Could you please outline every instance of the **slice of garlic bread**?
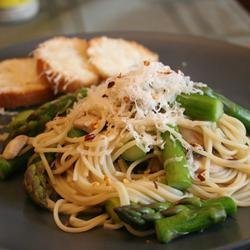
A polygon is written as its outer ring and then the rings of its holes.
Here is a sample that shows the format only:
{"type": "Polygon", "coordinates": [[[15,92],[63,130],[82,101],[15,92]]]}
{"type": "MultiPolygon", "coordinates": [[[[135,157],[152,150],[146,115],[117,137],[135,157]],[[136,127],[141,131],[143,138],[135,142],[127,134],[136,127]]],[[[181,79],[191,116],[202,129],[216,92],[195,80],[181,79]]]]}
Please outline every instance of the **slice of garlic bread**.
{"type": "Polygon", "coordinates": [[[34,52],[34,56],[38,61],[38,72],[44,76],[51,85],[54,90],[54,93],[63,92],[72,92],[81,87],[88,86],[98,83],[98,74],[94,71],[94,67],[88,62],[88,58],[86,52],[88,44],[86,40],[78,38],[56,37],[46,41],[38,46],[38,47],[34,52]]]}
{"type": "Polygon", "coordinates": [[[53,93],[49,85],[40,78],[37,73],[36,66],[36,60],[33,58],[18,58],[14,59],[8,59],[0,62],[0,107],[9,108],[11,109],[19,107],[23,107],[42,103],[52,98],[53,97],[53,93]]]}
{"type": "Polygon", "coordinates": [[[97,37],[89,40],[89,48],[87,49],[87,53],[90,59],[90,61],[96,68],[103,78],[109,77],[115,75],[122,74],[126,73],[132,69],[136,66],[144,61],[157,61],[159,56],[140,44],[134,41],[129,41],[122,39],[117,39],[105,37],[97,37]]]}

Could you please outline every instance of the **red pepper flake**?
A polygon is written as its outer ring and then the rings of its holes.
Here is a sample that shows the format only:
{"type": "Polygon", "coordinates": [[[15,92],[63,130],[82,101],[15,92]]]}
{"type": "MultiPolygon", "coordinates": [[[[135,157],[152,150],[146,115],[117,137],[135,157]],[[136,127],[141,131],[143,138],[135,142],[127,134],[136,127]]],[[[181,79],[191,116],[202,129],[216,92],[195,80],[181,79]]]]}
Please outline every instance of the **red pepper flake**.
{"type": "Polygon", "coordinates": [[[149,61],[145,61],[143,62],[145,66],[149,66],[150,64],[150,62],[149,61]]]}
{"type": "Polygon", "coordinates": [[[84,139],[86,141],[92,140],[96,137],[95,136],[94,134],[89,134],[85,136],[84,139]]]}
{"type": "Polygon", "coordinates": [[[113,82],[112,80],[110,83],[109,81],[107,88],[112,88],[115,84],[114,80],[113,82]]]}
{"type": "Polygon", "coordinates": [[[103,98],[107,98],[108,96],[105,94],[102,95],[103,98]]]}
{"type": "Polygon", "coordinates": [[[197,176],[200,181],[205,181],[205,178],[203,174],[205,172],[203,171],[201,172],[197,175],[197,176]]]}

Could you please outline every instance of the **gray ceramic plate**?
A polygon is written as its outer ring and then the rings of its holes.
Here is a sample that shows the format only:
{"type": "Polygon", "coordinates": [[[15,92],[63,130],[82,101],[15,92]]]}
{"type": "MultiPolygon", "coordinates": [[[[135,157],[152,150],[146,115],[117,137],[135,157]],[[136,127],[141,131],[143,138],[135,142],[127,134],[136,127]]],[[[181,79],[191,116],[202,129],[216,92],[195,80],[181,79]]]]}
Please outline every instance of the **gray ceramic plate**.
{"type": "MultiPolygon", "coordinates": [[[[0,248],[7,249],[22,249],[26,250],[31,249],[58,249],[62,250],[69,249],[107,249],[111,250],[122,249],[126,250],[130,249],[145,250],[152,249],[156,250],[165,249],[171,250],[182,249],[190,249],[194,250],[218,248],[219,249],[230,249],[234,248],[245,249],[250,249],[250,208],[241,208],[235,218],[231,218],[221,225],[217,225],[202,233],[197,233],[183,237],[170,243],[166,246],[158,243],[154,238],[137,238],[131,235],[124,230],[114,231],[105,230],[101,228],[86,233],[78,234],[68,234],[61,231],[55,225],[51,214],[33,205],[24,193],[22,185],[22,175],[0,184],[0,248]]],[[[105,35],[113,37],[122,37],[138,41],[159,53],[161,59],[165,64],[169,64],[173,69],[180,69],[186,74],[191,76],[193,80],[206,82],[212,87],[227,96],[245,106],[250,108],[250,49],[232,45],[226,43],[188,36],[177,36],[160,33],[124,32],[105,33],[105,35]]],[[[30,52],[40,40],[4,49],[0,51],[0,59],[24,56],[30,52]]],[[[79,35],[87,38],[101,34],[95,34],[79,35]]]]}

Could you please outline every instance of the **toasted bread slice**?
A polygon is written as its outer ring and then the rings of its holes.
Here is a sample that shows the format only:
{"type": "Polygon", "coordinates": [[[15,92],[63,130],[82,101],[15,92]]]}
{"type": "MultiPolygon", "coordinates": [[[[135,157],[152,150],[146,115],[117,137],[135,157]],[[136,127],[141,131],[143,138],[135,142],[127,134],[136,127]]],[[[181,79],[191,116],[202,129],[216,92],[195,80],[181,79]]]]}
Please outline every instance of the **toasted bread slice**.
{"type": "Polygon", "coordinates": [[[41,79],[39,77],[36,70],[36,60],[33,58],[18,58],[16,59],[10,59],[0,62],[0,107],[9,108],[11,109],[24,106],[28,106],[45,102],[53,97],[53,93],[49,85],[41,79]]]}
{"type": "Polygon", "coordinates": [[[86,50],[88,45],[87,41],[79,38],[56,37],[42,43],[38,47],[34,52],[34,56],[38,61],[38,72],[44,76],[51,85],[55,93],[62,92],[72,92],[81,87],[87,86],[98,83],[98,74],[94,71],[94,67],[89,64],[87,55],[86,50]]]}
{"type": "Polygon", "coordinates": [[[129,41],[122,39],[117,39],[105,37],[98,37],[90,40],[89,43],[89,48],[87,49],[87,53],[90,59],[90,61],[96,68],[103,78],[109,77],[115,75],[122,74],[126,73],[136,66],[144,61],[157,61],[159,56],[148,49],[134,41],[129,41]]]}

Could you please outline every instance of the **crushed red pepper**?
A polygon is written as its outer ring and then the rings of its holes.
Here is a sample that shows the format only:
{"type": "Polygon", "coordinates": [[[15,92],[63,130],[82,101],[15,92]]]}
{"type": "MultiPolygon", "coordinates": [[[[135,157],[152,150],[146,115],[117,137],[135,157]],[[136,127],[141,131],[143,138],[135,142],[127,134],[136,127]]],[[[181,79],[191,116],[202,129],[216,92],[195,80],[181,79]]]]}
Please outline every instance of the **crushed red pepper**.
{"type": "Polygon", "coordinates": [[[84,139],[86,141],[92,140],[96,137],[95,136],[94,134],[89,134],[85,136],[84,139]]]}

